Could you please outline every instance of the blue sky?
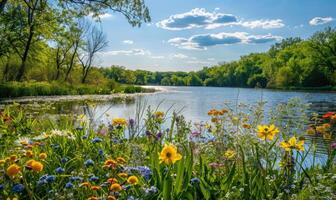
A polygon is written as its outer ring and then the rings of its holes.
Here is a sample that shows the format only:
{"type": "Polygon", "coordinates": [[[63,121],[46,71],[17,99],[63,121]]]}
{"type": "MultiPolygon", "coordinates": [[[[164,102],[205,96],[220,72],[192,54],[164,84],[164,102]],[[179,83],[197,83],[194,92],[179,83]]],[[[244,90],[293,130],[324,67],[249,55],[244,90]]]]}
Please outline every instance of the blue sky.
{"type": "Polygon", "coordinates": [[[102,27],[107,36],[110,45],[100,54],[96,62],[101,66],[121,65],[131,69],[142,69],[154,71],[187,71],[198,70],[205,66],[211,66],[220,62],[236,60],[241,56],[254,52],[262,52],[268,50],[270,46],[282,38],[291,37],[307,38],[317,31],[322,30],[328,26],[336,27],[336,1],[332,0],[184,0],[147,0],[146,3],[150,10],[152,20],[151,24],[144,24],[139,28],[131,27],[123,16],[117,13],[106,13],[101,17],[102,27]]]}

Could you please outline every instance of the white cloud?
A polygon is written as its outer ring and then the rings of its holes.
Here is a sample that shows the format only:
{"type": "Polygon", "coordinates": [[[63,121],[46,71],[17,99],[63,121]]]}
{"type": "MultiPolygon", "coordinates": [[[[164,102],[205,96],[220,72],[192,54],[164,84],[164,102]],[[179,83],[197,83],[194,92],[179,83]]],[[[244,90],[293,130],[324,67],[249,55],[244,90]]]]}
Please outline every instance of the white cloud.
{"type": "Polygon", "coordinates": [[[183,54],[175,54],[171,57],[176,58],[183,59],[188,58],[188,56],[183,54]]]}
{"type": "Polygon", "coordinates": [[[282,20],[281,19],[278,19],[274,20],[259,20],[240,22],[239,23],[241,26],[250,28],[254,29],[255,28],[270,29],[277,28],[281,28],[285,26],[282,20]]]}
{"type": "Polygon", "coordinates": [[[195,8],[191,10],[191,11],[179,14],[173,15],[163,20],[156,23],[157,27],[169,30],[183,30],[195,28],[200,28],[202,27],[206,29],[213,29],[225,26],[241,26],[249,28],[260,28],[264,29],[281,28],[285,26],[281,19],[263,19],[251,21],[247,21],[239,20],[238,17],[231,14],[222,13],[216,12],[220,9],[215,9],[214,13],[206,11],[206,9],[202,8],[195,8]]]}
{"type": "Polygon", "coordinates": [[[334,19],[331,17],[316,17],[314,18],[309,21],[309,24],[313,26],[322,25],[328,23],[329,23],[335,20],[336,19],[334,19]]]}
{"type": "Polygon", "coordinates": [[[151,52],[147,50],[141,49],[133,49],[129,50],[125,50],[109,51],[103,52],[100,54],[112,56],[120,55],[124,55],[128,56],[133,55],[143,55],[141,56],[147,55],[151,55],[151,52]]]}
{"type": "Polygon", "coordinates": [[[151,56],[152,59],[164,59],[166,57],[162,56],[151,56]]]}
{"type": "Polygon", "coordinates": [[[179,37],[168,40],[168,43],[179,48],[193,50],[206,50],[209,46],[223,45],[244,44],[260,44],[264,43],[277,41],[282,38],[278,36],[274,36],[270,34],[264,35],[250,35],[245,32],[238,32],[230,33],[223,32],[215,34],[204,34],[191,36],[190,38],[183,38],[179,37]]]}
{"type": "Polygon", "coordinates": [[[130,40],[124,40],[123,43],[126,44],[134,44],[134,41],[130,40]]]}
{"type": "Polygon", "coordinates": [[[112,18],[113,15],[108,13],[101,14],[99,15],[95,15],[94,17],[93,13],[89,13],[88,16],[96,20],[102,19],[101,20],[105,19],[112,18]]]}

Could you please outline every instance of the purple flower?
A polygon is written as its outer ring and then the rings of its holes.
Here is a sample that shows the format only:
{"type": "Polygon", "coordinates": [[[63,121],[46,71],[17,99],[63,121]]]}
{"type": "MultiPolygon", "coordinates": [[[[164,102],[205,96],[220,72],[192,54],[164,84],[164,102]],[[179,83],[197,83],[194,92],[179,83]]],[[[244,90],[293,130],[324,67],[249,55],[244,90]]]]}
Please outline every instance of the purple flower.
{"type": "Polygon", "coordinates": [[[107,135],[108,131],[108,129],[104,127],[100,129],[98,133],[99,134],[105,136],[107,135]]]}
{"type": "Polygon", "coordinates": [[[0,190],[3,190],[4,189],[4,185],[0,184],[0,190]]]}
{"type": "Polygon", "coordinates": [[[92,182],[96,182],[99,181],[99,177],[95,176],[92,176],[88,179],[92,182]]]}
{"type": "Polygon", "coordinates": [[[152,134],[149,130],[146,130],[145,135],[146,133],[146,136],[150,137],[152,134]]]}
{"type": "Polygon", "coordinates": [[[195,177],[190,180],[190,181],[192,185],[195,185],[200,183],[200,180],[197,178],[195,177]]]}
{"type": "Polygon", "coordinates": [[[160,130],[156,136],[156,139],[159,140],[160,140],[162,136],[162,132],[160,130]]]}
{"type": "Polygon", "coordinates": [[[71,178],[70,176],[70,181],[74,181],[72,182],[77,181],[78,181],[82,182],[83,180],[83,178],[79,176],[72,176],[71,178]]]}
{"type": "Polygon", "coordinates": [[[336,149],[336,142],[333,142],[331,145],[331,149],[336,149]]]}
{"type": "Polygon", "coordinates": [[[145,191],[146,194],[148,195],[157,193],[158,189],[154,186],[149,187],[151,188],[146,188],[145,191]]]}
{"type": "Polygon", "coordinates": [[[201,133],[197,131],[193,131],[191,134],[192,137],[197,137],[201,135],[201,133]]]}
{"type": "Polygon", "coordinates": [[[66,163],[68,160],[68,158],[65,158],[65,157],[61,159],[62,164],[63,163],[66,163]]]}
{"type": "Polygon", "coordinates": [[[134,127],[135,121],[134,119],[129,119],[129,123],[130,127],[134,127]]]}

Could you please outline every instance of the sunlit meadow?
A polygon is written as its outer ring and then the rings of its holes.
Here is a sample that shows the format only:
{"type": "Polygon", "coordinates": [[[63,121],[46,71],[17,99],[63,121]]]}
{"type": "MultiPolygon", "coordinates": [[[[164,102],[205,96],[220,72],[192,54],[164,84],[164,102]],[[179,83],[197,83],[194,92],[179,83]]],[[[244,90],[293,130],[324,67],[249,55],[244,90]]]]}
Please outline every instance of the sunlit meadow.
{"type": "Polygon", "coordinates": [[[303,110],[307,107],[298,100],[291,100],[287,104],[283,104],[268,113],[263,112],[263,102],[253,106],[239,105],[233,110],[226,108],[211,109],[208,113],[209,121],[197,123],[187,122],[184,117],[175,112],[146,108],[134,119],[115,118],[108,116],[110,123],[100,124],[92,121],[89,116],[65,115],[53,120],[41,115],[25,114],[25,108],[17,104],[7,105],[0,115],[0,199],[106,199],[110,200],[119,199],[335,199],[336,184],[335,163],[336,143],[331,142],[335,139],[336,113],[328,112],[321,116],[317,115],[307,116],[303,110]],[[322,152],[318,151],[318,144],[314,138],[322,140],[325,148],[322,152]],[[320,155],[325,158],[323,162],[317,162],[320,155]]]}

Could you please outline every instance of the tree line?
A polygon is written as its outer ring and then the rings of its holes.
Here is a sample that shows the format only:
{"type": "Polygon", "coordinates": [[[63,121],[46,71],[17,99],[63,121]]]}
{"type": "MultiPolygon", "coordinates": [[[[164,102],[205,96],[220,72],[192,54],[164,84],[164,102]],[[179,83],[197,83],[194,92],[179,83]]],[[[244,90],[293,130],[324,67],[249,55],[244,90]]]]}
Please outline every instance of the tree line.
{"type": "Polygon", "coordinates": [[[280,42],[273,45],[267,52],[261,53],[253,53],[242,57],[236,61],[223,63],[210,67],[204,67],[202,70],[189,72],[153,72],[142,70],[130,70],[120,66],[112,66],[108,68],[100,68],[105,76],[118,82],[129,84],[133,84],[146,85],[146,84],[176,86],[192,86],[247,87],[278,88],[336,86],[336,29],[330,27],[317,33],[305,40],[297,37],[284,39],[280,42]]]}
{"type": "Polygon", "coordinates": [[[129,23],[133,26],[139,26],[144,22],[149,22],[150,18],[148,9],[144,3],[144,0],[0,0],[0,71],[1,69],[0,78],[1,82],[34,80],[39,81],[64,81],[74,83],[88,83],[105,79],[102,75],[94,66],[97,53],[103,50],[107,45],[106,37],[103,31],[99,25],[100,20],[99,16],[107,12],[111,11],[119,13],[125,16],[129,23]],[[91,19],[87,18],[91,15],[91,19]]]}

